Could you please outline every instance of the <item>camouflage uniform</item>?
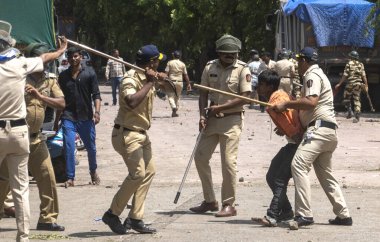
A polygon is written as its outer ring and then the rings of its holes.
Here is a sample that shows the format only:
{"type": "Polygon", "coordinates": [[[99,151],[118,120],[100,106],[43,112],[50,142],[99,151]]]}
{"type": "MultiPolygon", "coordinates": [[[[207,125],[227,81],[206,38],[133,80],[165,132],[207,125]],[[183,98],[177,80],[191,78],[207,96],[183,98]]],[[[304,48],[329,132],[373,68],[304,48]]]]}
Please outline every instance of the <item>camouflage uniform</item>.
{"type": "Polygon", "coordinates": [[[293,88],[292,95],[297,98],[295,99],[300,99],[301,95],[301,84],[302,86],[300,79],[298,71],[298,63],[296,59],[292,58],[288,59],[294,64],[294,76],[292,82],[293,80],[293,88]],[[297,85],[298,84],[300,85],[297,85]]]}
{"type": "Polygon", "coordinates": [[[354,111],[355,113],[359,113],[361,112],[361,108],[360,95],[362,87],[363,82],[362,81],[362,77],[366,75],[364,68],[364,66],[360,61],[356,60],[351,60],[346,64],[345,69],[343,75],[347,78],[348,82],[345,87],[343,98],[343,102],[350,113],[351,107],[351,100],[353,100],[354,107],[354,111]]]}

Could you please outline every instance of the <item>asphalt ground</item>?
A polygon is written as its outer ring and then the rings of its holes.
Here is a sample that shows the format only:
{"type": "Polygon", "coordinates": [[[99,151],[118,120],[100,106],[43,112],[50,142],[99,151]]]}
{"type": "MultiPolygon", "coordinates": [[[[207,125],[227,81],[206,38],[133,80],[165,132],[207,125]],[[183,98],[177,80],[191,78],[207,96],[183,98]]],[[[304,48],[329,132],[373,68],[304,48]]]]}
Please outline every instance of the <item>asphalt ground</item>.
{"type": "MultiPolygon", "coordinates": [[[[153,153],[157,171],[146,201],[144,221],[157,229],[159,233],[152,235],[145,235],[132,232],[122,236],[114,234],[101,220],[103,213],[108,209],[114,194],[128,173],[127,169],[121,157],[113,150],[110,140],[113,123],[118,107],[106,105],[111,103],[111,87],[101,86],[103,105],[101,113],[101,121],[97,128],[98,170],[102,181],[100,186],[89,185],[90,178],[88,168],[86,151],[79,151],[78,156],[80,163],[77,167],[76,187],[65,189],[61,183],[58,188],[60,208],[58,223],[67,227],[64,232],[35,231],[39,212],[39,201],[37,188],[32,180],[30,187],[31,224],[30,239],[36,241],[160,241],[380,241],[380,220],[378,216],[380,212],[379,200],[380,174],[380,114],[364,114],[359,123],[355,124],[345,118],[345,113],[337,113],[339,141],[338,147],[333,156],[334,173],[341,185],[355,225],[349,227],[328,225],[328,219],[335,217],[332,211],[332,207],[317,181],[313,171],[309,172],[312,183],[312,202],[315,224],[295,231],[290,230],[283,224],[274,228],[262,227],[251,222],[251,217],[264,216],[271,199],[271,192],[265,181],[265,175],[271,159],[286,142],[284,138],[278,136],[271,132],[274,128],[267,114],[261,112],[257,109],[246,109],[245,122],[239,148],[238,161],[238,176],[236,208],[238,213],[235,217],[217,218],[211,213],[203,215],[191,214],[189,208],[200,203],[203,199],[201,185],[193,163],[177,204],[173,203],[194,146],[198,130],[198,113],[197,96],[183,96],[178,118],[171,118],[171,110],[167,101],[155,99],[152,126],[148,132],[152,142],[153,153]]],[[[5,218],[0,221],[0,241],[14,241],[16,234],[15,219],[5,218]]],[[[220,200],[221,170],[219,148],[217,148],[211,162],[216,195],[220,200]]],[[[290,202],[294,202],[294,186],[291,180],[288,192],[290,202]]],[[[121,216],[123,221],[128,214],[126,210],[121,216]]]]}

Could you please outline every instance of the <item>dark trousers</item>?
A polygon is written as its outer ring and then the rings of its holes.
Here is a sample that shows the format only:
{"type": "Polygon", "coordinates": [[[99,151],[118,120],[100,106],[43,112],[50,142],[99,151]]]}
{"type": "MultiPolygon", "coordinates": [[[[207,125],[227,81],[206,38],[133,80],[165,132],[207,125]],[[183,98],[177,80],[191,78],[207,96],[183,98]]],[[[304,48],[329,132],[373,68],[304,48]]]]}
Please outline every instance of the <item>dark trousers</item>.
{"type": "Polygon", "coordinates": [[[287,196],[287,186],[290,179],[292,177],[291,172],[291,163],[297,149],[298,145],[289,143],[286,146],[282,147],[276,155],[272,160],[268,171],[266,177],[267,182],[273,193],[273,197],[268,210],[267,211],[267,215],[273,218],[278,219],[281,213],[286,213],[293,209],[287,196]]]}

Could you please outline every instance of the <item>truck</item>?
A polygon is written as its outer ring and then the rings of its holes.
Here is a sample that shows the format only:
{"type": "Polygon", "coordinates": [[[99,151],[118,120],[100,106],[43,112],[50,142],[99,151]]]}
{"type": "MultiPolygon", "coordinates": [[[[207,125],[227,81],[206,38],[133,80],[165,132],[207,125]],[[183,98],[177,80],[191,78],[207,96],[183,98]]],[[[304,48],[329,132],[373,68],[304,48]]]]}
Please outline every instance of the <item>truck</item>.
{"type": "MultiPolygon", "coordinates": [[[[379,35],[375,33],[375,29],[371,27],[370,22],[369,15],[375,4],[362,0],[317,0],[313,1],[305,0],[280,0],[280,7],[274,15],[270,15],[270,19],[275,20],[275,53],[279,53],[284,48],[297,53],[306,46],[314,47],[318,50],[319,58],[318,64],[325,71],[333,87],[338,83],[343,73],[345,65],[348,61],[348,52],[355,50],[360,54],[360,61],[364,64],[367,76],[369,87],[369,95],[375,110],[380,110],[380,40],[379,35]]],[[[334,107],[339,110],[343,108],[342,102],[344,86],[335,94],[334,101],[334,107]]],[[[362,111],[370,111],[371,109],[367,96],[362,92],[362,111]]]]}

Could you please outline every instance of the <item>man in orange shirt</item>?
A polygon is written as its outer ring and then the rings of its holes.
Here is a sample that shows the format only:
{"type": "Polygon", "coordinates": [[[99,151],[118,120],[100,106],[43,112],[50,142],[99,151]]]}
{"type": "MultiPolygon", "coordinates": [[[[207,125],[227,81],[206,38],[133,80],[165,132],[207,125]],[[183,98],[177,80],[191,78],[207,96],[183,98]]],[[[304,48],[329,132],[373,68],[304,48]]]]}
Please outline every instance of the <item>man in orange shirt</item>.
{"type": "MultiPolygon", "coordinates": [[[[267,215],[262,218],[252,218],[252,221],[268,227],[276,227],[278,222],[280,222],[293,219],[294,215],[291,205],[287,196],[287,186],[291,176],[291,163],[303,133],[301,125],[298,119],[298,114],[296,110],[288,110],[282,113],[276,113],[267,108],[267,111],[277,126],[276,133],[281,136],[287,134],[288,143],[283,147],[279,151],[272,160],[266,176],[267,182],[273,193],[273,198],[267,211],[267,215]],[[285,126],[290,127],[285,131],[281,129],[285,126]],[[288,122],[289,119],[289,124],[287,125],[281,124],[281,122],[288,122]],[[276,120],[277,115],[283,115],[276,120]]],[[[258,77],[258,86],[257,88],[258,94],[266,98],[271,103],[282,102],[286,100],[290,100],[290,96],[283,90],[278,90],[281,78],[274,70],[264,70],[258,77]]]]}

